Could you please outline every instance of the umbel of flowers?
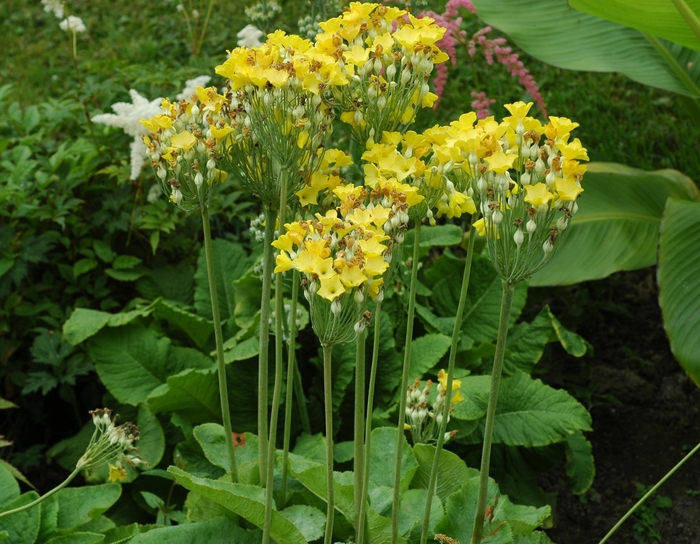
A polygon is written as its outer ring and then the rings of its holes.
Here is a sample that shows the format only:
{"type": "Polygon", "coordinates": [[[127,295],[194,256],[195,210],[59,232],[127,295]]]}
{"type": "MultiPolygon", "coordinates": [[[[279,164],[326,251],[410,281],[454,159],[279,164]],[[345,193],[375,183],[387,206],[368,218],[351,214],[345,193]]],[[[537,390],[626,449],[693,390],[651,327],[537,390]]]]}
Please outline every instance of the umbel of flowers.
{"type": "Polygon", "coordinates": [[[171,103],[167,98],[162,101],[161,108],[163,112],[141,122],[150,132],[144,139],[152,165],[165,194],[169,195],[171,202],[187,212],[208,207],[213,185],[226,180],[227,174],[218,168],[224,138],[233,131],[222,114],[224,97],[216,92],[215,88],[197,87],[195,94],[188,99],[183,99],[176,103],[171,103]]]}
{"type": "Polygon", "coordinates": [[[583,189],[580,183],[587,167],[579,161],[588,160],[587,152],[578,139],[570,141],[570,132],[579,125],[565,118],[552,117],[546,126],[527,115],[532,103],[517,102],[505,106],[512,115],[499,124],[490,118],[479,122],[473,130],[465,132],[464,137],[475,155],[474,172],[481,201],[480,210],[483,216],[475,225],[481,235],[486,235],[490,256],[494,266],[504,281],[513,284],[528,278],[547,263],[559,245],[578,207],[576,201],[583,189]]]}
{"type": "Polygon", "coordinates": [[[427,17],[419,19],[404,10],[375,3],[352,2],[343,15],[318,24],[324,31],[316,36],[316,47],[335,59],[342,74],[348,81],[347,85],[333,87],[333,94],[339,105],[342,120],[350,125],[357,141],[364,147],[379,139],[384,131],[393,131],[412,122],[417,108],[432,106],[438,96],[429,91],[428,80],[435,64],[447,61],[448,56],[435,45],[444,35],[445,29],[435,24],[433,19],[427,17]]]}
{"type": "Polygon", "coordinates": [[[295,35],[286,35],[282,30],[268,35],[267,43],[257,47],[239,47],[230,52],[229,58],[221,65],[216,67],[216,72],[227,78],[226,109],[230,125],[237,128],[227,141],[226,158],[233,174],[253,192],[261,197],[265,205],[279,206],[281,174],[288,174],[290,196],[300,189],[304,180],[320,166],[327,141],[332,131],[332,122],[335,115],[331,89],[349,83],[332,56],[325,53],[308,40],[295,35]]]}

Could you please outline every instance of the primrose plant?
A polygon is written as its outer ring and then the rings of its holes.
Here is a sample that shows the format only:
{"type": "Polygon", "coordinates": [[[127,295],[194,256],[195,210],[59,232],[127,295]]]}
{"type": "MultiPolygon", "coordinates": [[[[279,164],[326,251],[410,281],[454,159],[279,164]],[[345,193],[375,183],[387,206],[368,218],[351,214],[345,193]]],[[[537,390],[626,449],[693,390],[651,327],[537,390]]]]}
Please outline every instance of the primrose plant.
{"type": "MultiPolygon", "coordinates": [[[[515,542],[513,535],[531,534],[549,517],[550,508],[518,507],[503,496],[486,517],[490,451],[514,287],[544,265],[563,242],[580,194],[586,151],[570,133],[578,124],[553,116],[546,125],[528,116],[530,103],[505,104],[511,115],[500,122],[468,111],[450,124],[416,132],[410,129],[419,108],[432,107],[437,97],[427,83],[435,67],[449,59],[438,44],[446,32],[429,17],[417,18],[405,9],[355,1],[340,16],[322,22],[314,41],[275,30],[263,44],[237,46],[215,72],[227,79],[222,88],[197,86],[177,101],[162,100],[159,112],[141,121],[147,155],[163,192],[181,211],[201,214],[214,337],[222,427],[216,440],[202,438],[216,426],[203,424],[194,431],[206,456],[228,473],[217,481],[189,473],[186,466],[170,467],[170,474],[197,497],[213,501],[262,529],[262,542],[391,542],[426,542],[430,535],[464,540],[466,522],[473,543],[481,542],[484,529],[504,535],[503,542],[515,542]],[[259,199],[264,227],[260,308],[254,326],[258,334],[257,437],[247,437],[258,449],[251,455],[238,453],[234,444],[209,216],[213,191],[229,179],[259,199]],[[486,417],[481,472],[471,469],[442,446],[458,434],[446,426],[466,396],[457,363],[477,232],[485,237],[490,259],[502,281],[503,300],[486,417]],[[442,218],[465,218],[471,226],[450,343],[447,369],[439,372],[436,385],[411,375],[422,222],[433,224],[442,218]],[[297,307],[300,289],[308,305],[312,328],[321,346],[325,429],[323,461],[290,454],[292,379],[295,369],[297,307]],[[403,244],[412,243],[404,345],[395,402],[386,410],[391,425],[372,430],[382,342],[381,312],[402,263],[403,244]],[[333,354],[355,341],[355,385],[352,472],[335,472],[333,354]],[[287,350],[287,394],[282,458],[277,455],[278,421],[287,350]],[[331,147],[331,135],[343,127],[349,134],[347,149],[331,147]],[[466,514],[457,505],[478,488],[478,504],[466,514]],[[372,360],[365,365],[365,337],[373,323],[372,360]],[[270,403],[268,385],[269,352],[274,354],[274,383],[270,403]],[[346,180],[343,171],[353,164],[362,179],[346,180]],[[291,275],[291,302],[284,301],[285,275],[291,275]],[[287,478],[296,480],[294,501],[286,495],[287,478]],[[445,466],[454,467],[465,482],[456,482],[445,466]],[[409,447],[404,431],[410,431],[414,447],[409,447]],[[325,502],[325,515],[316,506],[325,502]]],[[[115,427],[107,411],[93,415],[98,430],[88,451],[111,463],[110,476],[122,480],[125,462],[134,462],[132,427],[115,427]]]]}

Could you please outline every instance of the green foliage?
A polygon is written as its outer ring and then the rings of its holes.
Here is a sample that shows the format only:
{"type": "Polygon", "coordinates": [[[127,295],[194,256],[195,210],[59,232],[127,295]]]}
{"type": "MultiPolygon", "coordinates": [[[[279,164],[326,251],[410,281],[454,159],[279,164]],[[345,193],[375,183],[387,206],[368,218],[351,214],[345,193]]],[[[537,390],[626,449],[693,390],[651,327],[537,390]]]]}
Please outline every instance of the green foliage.
{"type": "Polygon", "coordinates": [[[573,218],[566,242],[548,265],[533,276],[532,285],[561,285],[602,278],[616,271],[635,269],[653,265],[657,257],[657,236],[667,198],[690,200],[700,200],[700,193],[692,180],[678,172],[672,171],[647,172],[617,164],[598,164],[591,164],[585,179],[585,198],[581,199],[579,213],[573,218]]]}
{"type": "Polygon", "coordinates": [[[697,230],[700,225],[700,204],[696,202],[686,202],[675,199],[669,199],[663,216],[659,241],[659,266],[658,271],[659,299],[664,319],[664,325],[669,338],[674,355],[688,375],[700,386],[700,339],[697,333],[700,322],[700,281],[698,274],[700,263],[697,230]]]}
{"type": "MultiPolygon", "coordinates": [[[[637,508],[633,515],[634,522],[634,538],[640,544],[657,544],[662,542],[662,528],[665,515],[663,510],[670,508],[673,502],[668,498],[657,494],[652,499],[648,500],[637,508]]],[[[644,484],[636,483],[637,497],[640,498],[645,495],[648,490],[644,484]]]]}

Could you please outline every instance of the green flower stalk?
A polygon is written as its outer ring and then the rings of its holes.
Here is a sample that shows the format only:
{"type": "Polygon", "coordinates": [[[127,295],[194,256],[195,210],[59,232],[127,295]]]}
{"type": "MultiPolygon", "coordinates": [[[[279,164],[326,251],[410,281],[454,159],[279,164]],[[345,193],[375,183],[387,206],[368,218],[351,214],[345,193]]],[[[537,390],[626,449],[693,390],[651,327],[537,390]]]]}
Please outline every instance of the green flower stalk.
{"type": "Polygon", "coordinates": [[[76,464],[74,471],[59,485],[34,501],[13,509],[0,513],[0,518],[24,511],[38,504],[65,487],[82,471],[87,471],[107,463],[109,467],[109,480],[114,481],[123,481],[127,476],[125,465],[135,466],[148,464],[138,457],[138,448],[134,445],[139,439],[138,427],[128,422],[121,425],[115,425],[117,417],[112,418],[110,409],[97,409],[90,412],[95,426],[95,430],[85,451],[76,464]]]}
{"type": "Polygon", "coordinates": [[[465,141],[470,150],[470,162],[478,176],[477,180],[482,218],[473,224],[481,235],[485,235],[492,264],[502,280],[503,291],[499,326],[485,426],[475,523],[471,543],[481,544],[484,523],[493,429],[507,336],[510,311],[516,285],[544,266],[562,243],[573,216],[578,208],[576,201],[582,191],[581,181],[586,169],[579,161],[588,159],[586,150],[577,139],[569,142],[570,132],[579,125],[565,118],[552,117],[546,126],[527,115],[532,103],[519,102],[504,105],[512,115],[499,124],[492,120],[481,121],[472,130],[465,133],[465,141]]]}
{"type": "Polygon", "coordinates": [[[228,453],[231,479],[236,483],[238,478],[230,415],[223,347],[223,338],[214,270],[209,215],[210,197],[216,183],[226,180],[226,173],[218,169],[224,139],[231,131],[223,114],[225,100],[213,87],[207,88],[197,87],[195,94],[188,100],[182,100],[175,105],[164,99],[162,105],[163,113],[141,122],[151,133],[144,138],[154,170],[163,190],[172,203],[188,213],[199,209],[202,214],[203,234],[216,346],[220,400],[228,453]]]}

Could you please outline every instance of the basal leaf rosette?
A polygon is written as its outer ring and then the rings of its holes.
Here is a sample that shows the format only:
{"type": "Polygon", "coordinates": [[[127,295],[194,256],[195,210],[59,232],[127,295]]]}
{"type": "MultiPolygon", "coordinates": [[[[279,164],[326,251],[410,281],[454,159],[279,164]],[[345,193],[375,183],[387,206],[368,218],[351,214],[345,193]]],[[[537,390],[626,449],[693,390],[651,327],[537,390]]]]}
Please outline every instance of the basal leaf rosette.
{"type": "Polygon", "coordinates": [[[233,173],[268,205],[277,206],[279,201],[279,181],[281,172],[288,175],[290,197],[302,188],[303,183],[321,164],[325,147],[332,131],[332,122],[335,115],[332,88],[349,83],[334,58],[318,49],[309,40],[278,31],[268,35],[268,41],[260,47],[240,47],[230,52],[229,58],[221,65],[216,67],[217,73],[227,78],[227,106],[231,126],[241,127],[235,136],[227,140],[227,159],[233,173]]]}
{"type": "Polygon", "coordinates": [[[286,233],[280,236],[273,244],[280,252],[276,259],[276,274],[294,268],[302,274],[302,286],[310,307],[312,325],[322,345],[330,346],[350,341],[366,324],[368,320],[364,313],[368,296],[374,298],[379,295],[384,273],[390,265],[383,256],[387,248],[385,243],[388,238],[373,216],[349,214],[345,221],[340,218],[335,210],[329,210],[325,215],[317,214],[315,219],[298,221],[285,225],[286,233]]]}
{"type": "Polygon", "coordinates": [[[196,92],[189,100],[184,99],[174,104],[164,98],[161,108],[164,112],[140,123],[150,132],[144,139],[153,168],[165,194],[169,196],[170,201],[188,213],[208,206],[212,189],[215,184],[225,180],[228,174],[218,168],[224,141],[234,130],[222,114],[225,99],[212,87],[207,88],[197,87],[196,92]]]}
{"type": "Polygon", "coordinates": [[[479,175],[477,180],[482,218],[473,225],[486,237],[492,263],[503,280],[512,284],[528,278],[546,264],[563,241],[566,230],[578,208],[576,201],[583,190],[581,182],[587,167],[579,162],[588,159],[587,152],[578,139],[569,142],[570,132],[579,125],[566,118],[552,117],[546,126],[527,115],[532,103],[519,102],[505,105],[511,115],[499,124],[491,118],[479,122],[469,137],[479,141],[476,153],[479,159],[476,165],[479,175]]]}
{"type": "Polygon", "coordinates": [[[351,127],[354,138],[363,146],[369,145],[385,131],[395,131],[413,121],[417,108],[432,106],[438,96],[429,91],[428,80],[435,64],[447,61],[448,55],[435,45],[443,37],[445,30],[428,17],[419,19],[404,10],[375,3],[352,2],[343,15],[318,24],[324,31],[316,36],[316,47],[336,60],[342,73],[349,81],[349,85],[334,87],[333,92],[341,111],[341,119],[351,127]]]}

